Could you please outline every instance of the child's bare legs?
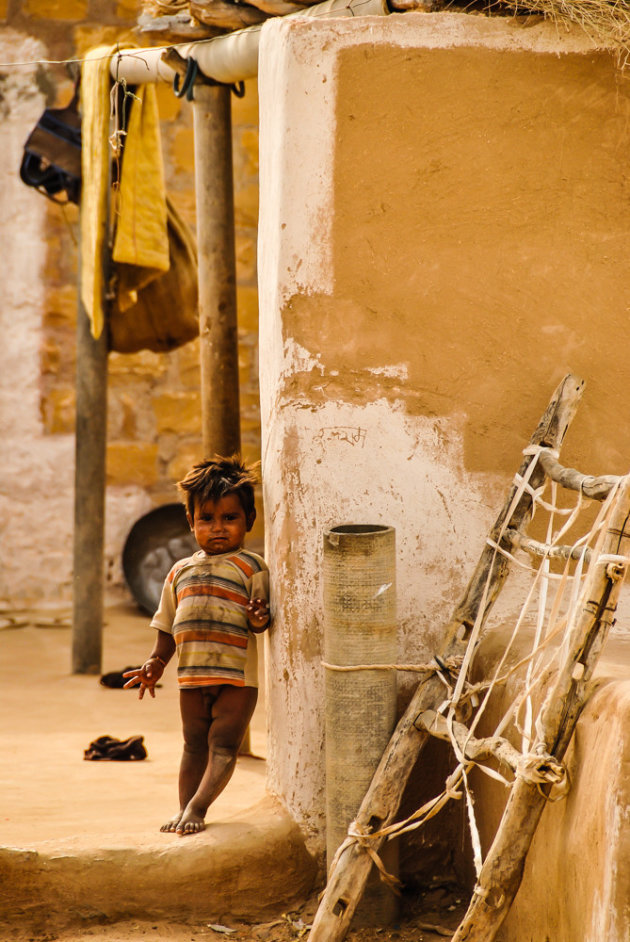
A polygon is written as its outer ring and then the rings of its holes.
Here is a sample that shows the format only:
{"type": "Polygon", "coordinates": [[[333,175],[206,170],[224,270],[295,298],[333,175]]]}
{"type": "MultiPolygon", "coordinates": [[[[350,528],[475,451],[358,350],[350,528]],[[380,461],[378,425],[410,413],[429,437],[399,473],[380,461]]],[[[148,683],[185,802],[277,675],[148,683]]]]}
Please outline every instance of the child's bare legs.
{"type": "Polygon", "coordinates": [[[257,688],[220,685],[190,690],[180,690],[180,706],[183,726],[184,746],[179,777],[180,812],[160,829],[184,835],[203,831],[205,815],[209,806],[221,792],[232,776],[235,767],[238,750],[256,705],[257,688]]]}

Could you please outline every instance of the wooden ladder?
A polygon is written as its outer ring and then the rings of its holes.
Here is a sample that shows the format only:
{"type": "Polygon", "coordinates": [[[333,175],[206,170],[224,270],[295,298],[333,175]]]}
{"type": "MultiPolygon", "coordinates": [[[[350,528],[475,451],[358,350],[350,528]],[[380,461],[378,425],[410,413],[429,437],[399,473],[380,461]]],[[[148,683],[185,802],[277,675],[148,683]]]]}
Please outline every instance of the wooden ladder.
{"type": "MultiPolygon", "coordinates": [[[[587,686],[613,618],[630,548],[630,479],[610,476],[595,478],[562,467],[555,458],[582,397],[584,382],[570,373],[561,381],[537,427],[504,504],[490,532],[470,582],[443,631],[443,641],[436,663],[462,664],[472,637],[474,645],[511,568],[506,554],[520,548],[535,554],[546,551],[524,534],[534,512],[531,493],[544,485],[547,477],[590,498],[602,500],[616,487],[615,505],[598,550],[603,560],[590,567],[586,580],[586,602],[577,620],[565,661],[552,677],[542,716],[543,757],[553,777],[566,751],[585,699],[587,686]]],[[[345,937],[366,884],[374,859],[386,837],[379,834],[394,823],[408,778],[430,736],[454,737],[465,760],[479,760],[492,756],[516,769],[521,755],[505,740],[494,737],[490,740],[475,739],[464,724],[450,722],[450,731],[436,711],[444,699],[444,686],[436,671],[427,671],[417,688],[386,749],[346,840],[336,855],[309,937],[309,942],[337,942],[345,937]]],[[[451,942],[491,942],[508,912],[521,882],[525,859],[551,787],[516,775],[499,828],[483,865],[467,912],[451,942]]],[[[572,555],[572,548],[555,548],[557,554],[572,555]]]]}

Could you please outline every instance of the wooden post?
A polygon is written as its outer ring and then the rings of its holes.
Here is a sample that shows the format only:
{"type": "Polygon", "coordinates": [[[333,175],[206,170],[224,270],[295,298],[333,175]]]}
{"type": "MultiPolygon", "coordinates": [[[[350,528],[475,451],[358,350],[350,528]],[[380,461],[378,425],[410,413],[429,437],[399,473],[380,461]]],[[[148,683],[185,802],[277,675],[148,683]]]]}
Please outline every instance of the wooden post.
{"type": "MultiPolygon", "coordinates": [[[[241,451],[234,223],[233,170],[231,128],[231,88],[223,85],[211,86],[198,83],[194,87],[193,113],[198,260],[202,441],[204,457],[209,458],[217,454],[228,457],[241,451]]],[[[251,735],[249,727],[240,748],[240,754],[251,755],[251,735]]]]}
{"type": "Polygon", "coordinates": [[[204,457],[212,457],[215,453],[227,456],[240,451],[240,422],[234,226],[230,88],[226,86],[209,86],[198,83],[194,89],[195,170],[199,283],[202,438],[204,457]]]}
{"type": "Polygon", "coordinates": [[[98,674],[101,670],[103,603],[105,477],[107,394],[107,363],[108,349],[106,328],[96,341],[91,334],[91,324],[79,297],[77,323],[75,469],[72,668],[74,673],[98,674]]]}

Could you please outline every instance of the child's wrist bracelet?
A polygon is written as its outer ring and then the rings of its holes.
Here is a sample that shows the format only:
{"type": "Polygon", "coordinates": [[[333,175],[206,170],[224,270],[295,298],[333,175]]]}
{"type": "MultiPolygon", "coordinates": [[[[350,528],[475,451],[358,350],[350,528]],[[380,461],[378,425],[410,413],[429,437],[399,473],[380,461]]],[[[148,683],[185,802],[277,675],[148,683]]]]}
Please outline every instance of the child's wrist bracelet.
{"type": "Polygon", "coordinates": [[[158,660],[158,661],[164,668],[167,666],[167,662],[163,660],[160,656],[156,655],[154,655],[149,658],[149,660],[154,660],[152,659],[158,660]]]}

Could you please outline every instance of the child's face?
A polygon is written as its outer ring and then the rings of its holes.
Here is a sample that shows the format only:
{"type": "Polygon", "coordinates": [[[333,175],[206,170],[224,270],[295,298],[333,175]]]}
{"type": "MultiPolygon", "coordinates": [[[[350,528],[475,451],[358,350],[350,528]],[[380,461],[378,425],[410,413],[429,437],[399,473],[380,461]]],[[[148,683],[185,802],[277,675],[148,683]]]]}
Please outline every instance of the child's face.
{"type": "Polygon", "coordinates": [[[248,519],[239,498],[236,494],[227,494],[215,502],[195,503],[194,521],[188,516],[188,520],[199,547],[209,555],[217,555],[235,551],[241,547],[246,533],[250,530],[254,522],[255,514],[248,519]]]}

